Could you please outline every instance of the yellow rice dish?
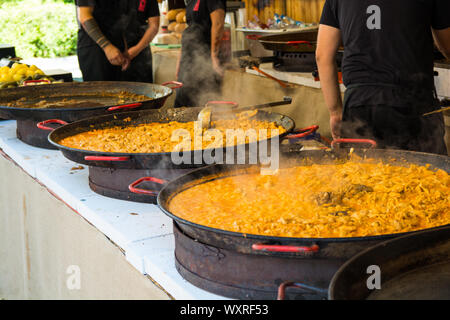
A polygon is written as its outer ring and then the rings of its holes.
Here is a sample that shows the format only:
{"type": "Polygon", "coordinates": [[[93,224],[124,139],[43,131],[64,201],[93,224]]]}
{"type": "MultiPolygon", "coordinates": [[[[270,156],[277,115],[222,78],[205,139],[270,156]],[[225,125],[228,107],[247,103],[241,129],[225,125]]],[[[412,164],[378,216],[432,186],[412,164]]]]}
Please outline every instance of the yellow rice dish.
{"type": "Polygon", "coordinates": [[[443,170],[433,171],[427,167],[412,165],[405,167],[369,161],[362,162],[350,161],[345,163],[300,166],[278,170],[275,175],[245,174],[223,178],[197,185],[176,195],[169,203],[169,210],[178,217],[202,225],[219,229],[248,234],[283,237],[316,238],[334,238],[371,236],[407,232],[450,224],[450,175],[443,170]]]}
{"type": "Polygon", "coordinates": [[[183,140],[183,135],[178,139],[172,139],[174,134],[180,129],[187,133],[191,144],[189,150],[204,149],[209,147],[215,143],[221,143],[221,146],[232,146],[243,143],[249,143],[270,138],[285,133],[285,129],[273,122],[250,119],[236,119],[212,121],[211,125],[213,130],[219,130],[222,137],[221,141],[215,141],[214,137],[210,135],[211,139],[206,139],[210,131],[202,129],[195,130],[195,126],[194,122],[178,122],[174,121],[165,123],[158,122],[133,126],[120,126],[104,129],[97,129],[90,131],[77,134],[60,140],[61,145],[73,148],[94,151],[124,153],[162,153],[177,151],[177,146],[179,146],[183,140]],[[231,139],[232,143],[227,143],[227,130],[232,130],[234,129],[241,129],[245,132],[250,129],[254,129],[255,135],[242,136],[242,140],[237,139],[231,139]],[[200,148],[196,148],[195,141],[195,137],[199,135],[198,131],[203,137],[200,148]],[[265,136],[260,135],[259,129],[265,129],[265,136]]]}

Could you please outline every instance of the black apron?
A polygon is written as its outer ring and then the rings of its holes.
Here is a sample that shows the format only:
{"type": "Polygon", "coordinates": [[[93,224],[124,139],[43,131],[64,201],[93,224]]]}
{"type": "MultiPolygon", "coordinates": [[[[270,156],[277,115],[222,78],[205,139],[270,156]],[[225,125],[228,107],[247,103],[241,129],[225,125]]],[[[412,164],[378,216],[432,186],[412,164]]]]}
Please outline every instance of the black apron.
{"type": "MultiPolygon", "coordinates": [[[[87,34],[81,27],[78,33],[78,46],[77,51],[79,64],[83,77],[83,81],[112,81],[153,82],[152,61],[152,57],[150,47],[146,48],[136,57],[131,62],[130,67],[126,71],[122,72],[120,66],[114,66],[110,64],[104,52],[87,34]]],[[[125,50],[124,39],[124,35],[127,42],[128,49],[137,44],[145,33],[146,28],[138,18],[138,1],[135,0],[131,1],[116,1],[107,6],[103,6],[97,13],[94,8],[94,16],[100,28],[105,35],[111,42],[115,46],[122,52],[125,50]]]]}
{"type": "Polygon", "coordinates": [[[122,71],[120,66],[115,66],[111,65],[104,52],[98,45],[93,46],[78,48],[78,58],[80,69],[82,73],[84,81],[119,81],[142,82],[153,83],[152,66],[152,57],[150,48],[145,49],[136,57],[132,60],[130,66],[126,71],[122,71]]]}
{"type": "MultiPolygon", "coordinates": [[[[443,115],[438,113],[428,116],[423,116],[424,113],[439,109],[438,99],[434,89],[434,99],[419,99],[415,102],[401,107],[385,105],[352,105],[351,97],[359,89],[363,88],[366,90],[376,90],[383,87],[389,87],[395,89],[406,89],[397,85],[382,83],[368,83],[366,84],[352,84],[347,87],[344,97],[342,129],[341,135],[346,138],[363,138],[376,140],[379,148],[386,148],[399,149],[448,155],[444,139],[445,133],[445,128],[443,115]]],[[[419,91],[423,88],[410,88],[407,90],[415,90],[419,91]]]]}
{"type": "MultiPolygon", "coordinates": [[[[191,22],[187,29],[183,32],[182,43],[182,53],[178,77],[178,81],[183,83],[183,87],[177,90],[175,103],[175,107],[195,107],[204,106],[208,101],[219,100],[221,96],[222,77],[213,70],[211,58],[211,30],[205,25],[199,23],[191,22]]],[[[194,15],[198,14],[193,7],[193,3],[188,3],[187,9],[194,15]]]]}

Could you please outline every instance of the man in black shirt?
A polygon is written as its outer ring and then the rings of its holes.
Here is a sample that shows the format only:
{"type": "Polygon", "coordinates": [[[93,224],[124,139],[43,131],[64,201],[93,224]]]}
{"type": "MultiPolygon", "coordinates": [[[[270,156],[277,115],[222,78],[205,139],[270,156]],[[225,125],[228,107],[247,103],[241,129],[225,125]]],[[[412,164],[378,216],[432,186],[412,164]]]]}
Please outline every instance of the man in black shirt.
{"type": "Polygon", "coordinates": [[[186,17],[188,28],[183,32],[181,56],[177,67],[178,81],[183,83],[183,88],[178,89],[175,103],[175,107],[191,106],[189,107],[202,106],[207,102],[211,100],[216,100],[220,97],[223,72],[219,59],[220,44],[223,36],[226,5],[226,0],[185,0],[186,6],[186,17]]]}
{"type": "Polygon", "coordinates": [[[149,45],[158,32],[159,26],[159,8],[156,0],[76,0],[77,10],[77,15],[80,25],[78,36],[78,58],[84,81],[124,81],[153,82],[152,71],[152,58],[149,45]]]}
{"type": "Polygon", "coordinates": [[[446,57],[450,58],[450,0],[327,0],[324,7],[320,24],[316,56],[324,97],[330,112],[330,121],[333,138],[369,138],[377,140],[379,147],[447,154],[443,137],[445,132],[442,113],[424,117],[423,114],[437,109],[434,86],[433,67],[434,50],[433,43],[433,35],[438,47],[446,57]],[[342,65],[343,79],[347,89],[342,103],[337,77],[337,67],[335,61],[335,55],[340,45],[344,45],[344,57],[342,65]]]}

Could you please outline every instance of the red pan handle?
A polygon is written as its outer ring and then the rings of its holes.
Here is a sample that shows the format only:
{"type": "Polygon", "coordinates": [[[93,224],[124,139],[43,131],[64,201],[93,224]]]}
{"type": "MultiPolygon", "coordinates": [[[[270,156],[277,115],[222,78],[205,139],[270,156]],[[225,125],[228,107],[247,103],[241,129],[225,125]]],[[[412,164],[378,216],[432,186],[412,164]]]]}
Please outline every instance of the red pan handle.
{"type": "Polygon", "coordinates": [[[285,294],[286,288],[291,287],[296,287],[302,289],[306,289],[310,291],[316,292],[326,297],[328,293],[328,289],[322,289],[314,287],[300,283],[287,281],[281,284],[278,289],[278,293],[277,300],[284,300],[285,298],[285,294]]]}
{"type": "Polygon", "coordinates": [[[132,103],[134,104],[120,105],[111,107],[106,110],[109,111],[114,111],[124,109],[134,109],[139,107],[142,106],[142,103],[132,103]]]}
{"type": "Polygon", "coordinates": [[[307,246],[295,246],[277,245],[255,244],[252,245],[252,250],[259,251],[269,252],[288,253],[314,253],[319,251],[319,246],[315,244],[309,247],[307,246]]]}
{"type": "Polygon", "coordinates": [[[205,107],[207,107],[211,105],[231,105],[233,109],[234,108],[238,107],[238,103],[230,101],[210,101],[206,103],[205,107]]]}
{"type": "Polygon", "coordinates": [[[310,45],[308,46],[312,46],[312,45],[309,41],[288,41],[287,44],[290,45],[305,44],[310,45]]]}
{"type": "Polygon", "coordinates": [[[26,86],[30,85],[34,83],[45,83],[49,84],[52,82],[49,80],[41,79],[43,80],[27,80],[23,82],[23,85],[26,86]]]}
{"type": "Polygon", "coordinates": [[[116,162],[127,161],[131,158],[127,156],[121,157],[103,156],[85,156],[84,160],[85,159],[87,161],[109,161],[116,162]]]}
{"type": "Polygon", "coordinates": [[[152,177],[144,177],[142,178],[141,178],[129,185],[129,188],[130,192],[137,194],[142,194],[154,196],[158,194],[158,192],[154,191],[137,188],[135,187],[144,181],[148,181],[157,183],[163,185],[167,183],[165,180],[160,179],[152,177]]]}
{"type": "Polygon", "coordinates": [[[331,146],[333,149],[337,144],[344,143],[363,144],[370,144],[371,146],[371,148],[375,148],[377,145],[376,141],[368,139],[336,139],[332,141],[331,146]]]}
{"type": "Polygon", "coordinates": [[[301,129],[294,131],[297,132],[293,134],[289,134],[286,138],[291,139],[297,139],[305,137],[315,132],[319,129],[319,126],[315,125],[309,127],[301,129]]]}
{"type": "Polygon", "coordinates": [[[175,86],[170,88],[173,89],[177,89],[183,87],[183,83],[176,81],[168,81],[170,82],[166,82],[161,85],[169,87],[169,85],[173,85],[175,86]]]}
{"type": "Polygon", "coordinates": [[[253,40],[257,40],[262,37],[259,35],[248,35],[247,34],[246,39],[253,40]]]}
{"type": "Polygon", "coordinates": [[[38,123],[37,126],[39,129],[43,130],[52,131],[56,129],[54,128],[48,127],[45,125],[50,124],[55,124],[55,123],[63,125],[67,125],[68,123],[62,120],[56,119],[51,119],[49,120],[43,121],[38,123]]]}

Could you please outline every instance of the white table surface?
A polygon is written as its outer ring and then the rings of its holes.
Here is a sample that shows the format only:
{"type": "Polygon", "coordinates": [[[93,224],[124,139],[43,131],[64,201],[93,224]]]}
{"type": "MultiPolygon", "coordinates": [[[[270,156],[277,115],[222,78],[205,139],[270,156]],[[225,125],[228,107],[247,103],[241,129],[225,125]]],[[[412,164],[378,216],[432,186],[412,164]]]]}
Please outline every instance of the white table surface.
{"type": "Polygon", "coordinates": [[[154,280],[175,299],[198,300],[215,300],[227,298],[213,294],[192,285],[181,277],[176,270],[174,254],[174,238],[172,228],[172,220],[160,211],[156,205],[139,203],[108,198],[97,194],[90,190],[88,183],[88,167],[83,164],[84,170],[73,170],[80,165],[65,158],[60,151],[49,150],[32,147],[18,140],[16,136],[16,120],[0,121],[0,149],[28,173],[75,211],[110,239],[125,252],[125,258],[140,272],[149,276],[154,280]]]}

